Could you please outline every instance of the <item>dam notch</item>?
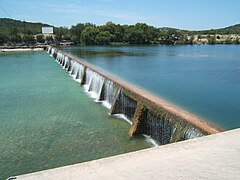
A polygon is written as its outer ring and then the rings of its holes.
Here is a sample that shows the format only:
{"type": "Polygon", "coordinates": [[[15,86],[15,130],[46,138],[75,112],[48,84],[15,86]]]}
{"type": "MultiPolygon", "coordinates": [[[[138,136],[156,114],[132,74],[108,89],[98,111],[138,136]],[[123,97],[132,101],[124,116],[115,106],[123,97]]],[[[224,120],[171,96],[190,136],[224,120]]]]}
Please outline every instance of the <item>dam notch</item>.
{"type": "Polygon", "coordinates": [[[129,131],[129,136],[134,136],[140,134],[149,136],[155,140],[161,145],[181,141],[219,132],[221,131],[214,126],[189,113],[170,105],[159,98],[152,95],[114,77],[76,58],[66,54],[53,47],[49,46],[47,52],[78,82],[85,87],[87,92],[91,94],[91,97],[98,101],[105,103],[109,110],[111,115],[118,114],[124,114],[130,121],[132,123],[129,131]]]}

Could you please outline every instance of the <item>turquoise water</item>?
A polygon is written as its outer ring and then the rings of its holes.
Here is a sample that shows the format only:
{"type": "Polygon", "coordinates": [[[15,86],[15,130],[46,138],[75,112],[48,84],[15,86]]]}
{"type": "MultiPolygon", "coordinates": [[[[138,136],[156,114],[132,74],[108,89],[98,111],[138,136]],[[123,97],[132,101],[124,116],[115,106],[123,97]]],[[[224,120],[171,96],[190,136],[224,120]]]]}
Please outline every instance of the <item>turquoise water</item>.
{"type": "Polygon", "coordinates": [[[150,143],[146,141],[144,137],[140,136],[129,139],[128,134],[130,124],[123,120],[108,115],[108,110],[103,106],[94,101],[86,95],[83,88],[76,82],[45,52],[30,52],[28,53],[6,53],[0,54],[0,154],[0,179],[4,179],[10,176],[22,174],[76,163],[129,152],[150,147],[150,143]]]}
{"type": "Polygon", "coordinates": [[[116,75],[169,101],[225,129],[231,129],[240,127],[240,98],[239,94],[240,90],[240,45],[195,45],[193,46],[107,46],[103,47],[99,46],[89,47],[70,47],[62,48],[64,51],[84,59],[90,63],[94,64],[116,75]]]}

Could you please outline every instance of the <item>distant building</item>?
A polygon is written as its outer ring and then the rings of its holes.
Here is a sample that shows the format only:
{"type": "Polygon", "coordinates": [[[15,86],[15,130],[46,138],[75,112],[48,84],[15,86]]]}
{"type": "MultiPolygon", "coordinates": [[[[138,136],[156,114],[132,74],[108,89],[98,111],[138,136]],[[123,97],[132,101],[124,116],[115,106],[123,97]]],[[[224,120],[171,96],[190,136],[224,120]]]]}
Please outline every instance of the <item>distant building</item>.
{"type": "Polygon", "coordinates": [[[53,33],[53,27],[42,27],[42,34],[47,35],[52,35],[53,33]]]}

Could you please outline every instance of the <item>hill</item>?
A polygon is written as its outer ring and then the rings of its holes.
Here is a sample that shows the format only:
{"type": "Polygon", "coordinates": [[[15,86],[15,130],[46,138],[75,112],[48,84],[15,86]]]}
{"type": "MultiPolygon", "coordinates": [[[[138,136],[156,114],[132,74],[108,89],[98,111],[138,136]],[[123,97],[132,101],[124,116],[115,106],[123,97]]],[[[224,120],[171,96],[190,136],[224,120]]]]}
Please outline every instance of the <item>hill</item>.
{"type": "Polygon", "coordinates": [[[238,24],[224,28],[218,30],[220,30],[224,31],[228,34],[240,34],[240,24],[238,24]]]}
{"type": "Polygon", "coordinates": [[[33,43],[39,42],[40,43],[47,43],[51,42],[57,44],[68,42],[72,42],[75,44],[94,45],[127,44],[207,44],[240,44],[240,24],[238,24],[224,28],[194,31],[190,30],[184,30],[175,28],[167,27],[156,28],[145,23],[137,23],[134,25],[122,25],[109,22],[103,25],[97,25],[90,23],[79,23],[68,28],[66,27],[54,27],[54,36],[50,36],[36,35],[41,33],[41,27],[46,26],[52,26],[48,24],[27,22],[4,18],[0,18],[0,44],[33,43]]]}
{"type": "Polygon", "coordinates": [[[48,27],[52,25],[41,23],[36,23],[28,22],[17,20],[10,19],[6,18],[0,18],[0,33],[8,35],[15,34],[27,34],[29,35],[33,34],[37,34],[41,33],[41,28],[44,26],[48,27]]]}
{"type": "Polygon", "coordinates": [[[235,24],[237,25],[229,26],[224,28],[214,29],[207,30],[193,31],[185,31],[189,33],[187,34],[196,34],[209,35],[220,34],[224,35],[235,34],[240,34],[240,24],[235,24]]]}

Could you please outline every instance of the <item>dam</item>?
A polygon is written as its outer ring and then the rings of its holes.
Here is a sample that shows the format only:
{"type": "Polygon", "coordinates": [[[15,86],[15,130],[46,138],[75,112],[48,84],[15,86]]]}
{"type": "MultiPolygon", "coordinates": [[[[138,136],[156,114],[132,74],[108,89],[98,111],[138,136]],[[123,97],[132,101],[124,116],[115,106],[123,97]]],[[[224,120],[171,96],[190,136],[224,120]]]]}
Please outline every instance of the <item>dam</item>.
{"type": "MultiPolygon", "coordinates": [[[[105,142],[108,138],[103,141],[98,141],[104,136],[109,134],[117,139],[111,139],[115,141],[125,134],[134,137],[129,139],[125,142],[132,144],[131,146],[139,145],[132,143],[142,136],[150,137],[152,142],[156,145],[170,144],[165,146],[159,146],[155,148],[141,151],[136,150],[147,148],[145,147],[137,147],[129,151],[124,150],[119,142],[111,143],[118,145],[120,150],[117,154],[113,148],[113,153],[102,156],[95,156],[95,152],[104,147],[95,146],[91,146],[93,151],[89,153],[95,157],[87,159],[88,162],[81,165],[65,166],[70,164],[87,161],[78,159],[67,164],[57,165],[46,167],[40,172],[21,176],[17,176],[17,179],[37,177],[35,179],[46,177],[50,174],[65,177],[75,169],[77,174],[83,171],[79,170],[89,166],[85,173],[88,177],[92,167],[96,168],[93,162],[96,162],[97,168],[102,163],[106,165],[112,160],[117,161],[122,159],[121,163],[126,163],[130,162],[133,170],[135,166],[134,163],[142,155],[148,159],[150,163],[154,163],[149,156],[154,156],[159,157],[159,161],[165,162],[163,150],[167,153],[171,151],[172,157],[177,157],[173,152],[177,152],[179,148],[188,149],[194,144],[192,151],[196,158],[203,155],[199,152],[206,152],[204,156],[208,160],[210,149],[214,153],[216,149],[217,162],[220,162],[224,153],[223,149],[219,152],[220,147],[218,145],[223,145],[227,148],[233,148],[232,154],[227,157],[237,156],[236,147],[233,136],[237,137],[238,131],[221,134],[222,130],[202,119],[173,105],[166,101],[148,92],[106,72],[84,61],[66,53],[54,47],[49,47],[47,51],[53,58],[49,57],[44,59],[57,68],[51,71],[58,71],[54,80],[48,79],[54,84],[62,79],[62,75],[68,77],[69,80],[60,81],[64,86],[60,87],[62,91],[56,91],[60,97],[68,96],[69,83],[71,82],[76,85],[77,89],[85,89],[84,96],[80,93],[76,100],[72,98],[66,99],[64,98],[68,105],[58,110],[63,101],[56,103],[56,112],[61,116],[60,120],[65,118],[68,123],[58,128],[64,129],[59,132],[63,141],[67,134],[72,135],[69,131],[84,131],[81,134],[75,135],[69,140],[74,142],[69,144],[69,150],[74,149],[72,156],[79,157],[77,150],[84,156],[86,156],[81,149],[83,148],[73,145],[85,141],[84,146],[90,143],[99,144],[99,142],[104,145],[111,146],[110,144],[105,142]],[[88,128],[98,125],[91,121],[89,127],[83,121],[88,121],[95,116],[99,116],[95,111],[95,106],[105,110],[105,119],[110,119],[105,122],[104,129],[94,129],[100,138],[91,135],[93,129],[83,130],[84,125],[88,128]],[[130,124],[129,129],[121,133],[113,134],[118,128],[120,124],[114,124],[115,117],[125,118],[130,124]],[[74,111],[79,111],[77,120],[77,124],[74,124],[74,129],[69,129],[73,117],[74,111]],[[121,154],[133,151],[137,151],[129,154],[123,155],[92,161],[92,160],[121,154]],[[92,116],[85,119],[80,117],[82,112],[84,117],[84,111],[88,111],[91,113],[86,116],[92,116]],[[224,140],[222,143],[214,145],[215,139],[217,143],[224,140]],[[92,104],[86,103],[86,99],[92,102],[92,104]],[[76,104],[75,101],[79,101],[83,105],[76,104]],[[86,93],[92,97],[93,98],[86,97],[86,93]],[[61,168],[52,169],[51,168],[66,166],[61,168]],[[86,133],[86,138],[81,137],[86,133]],[[126,161],[123,159],[129,159],[130,161],[126,161]],[[228,143],[233,144],[235,145],[228,145],[228,143]]],[[[52,162],[56,159],[63,159],[58,152],[60,146],[56,146],[55,159],[47,160],[45,162],[52,162]]],[[[56,140],[52,141],[52,135],[50,135],[50,139],[46,145],[51,147],[51,144],[55,144],[56,140]]],[[[183,157],[189,156],[186,153],[178,154],[182,157],[181,161],[185,160],[183,157]]],[[[203,163],[196,161],[196,165],[189,162],[189,166],[193,166],[203,163]]],[[[38,170],[36,168],[27,172],[31,173],[38,170]]],[[[126,164],[125,172],[131,174],[127,169],[128,165],[126,164]]],[[[146,164],[146,162],[138,162],[142,165],[146,164]]],[[[41,167],[42,162],[34,162],[39,163],[39,167],[41,167]]],[[[98,172],[96,178],[102,175],[98,172]]],[[[12,175],[22,174],[13,172],[12,175]]],[[[113,167],[120,167],[118,163],[113,167]]],[[[125,122],[122,118],[118,121],[125,122]]],[[[154,167],[159,169],[159,165],[154,167]]],[[[70,157],[67,155],[65,159],[70,157]]],[[[208,167],[203,165],[206,169],[208,167]]],[[[105,120],[99,119],[101,121],[105,120]]]]}
{"type": "Polygon", "coordinates": [[[86,88],[87,92],[90,92],[96,101],[100,101],[107,105],[110,115],[119,114],[123,114],[131,122],[131,127],[129,131],[129,135],[132,136],[139,134],[147,135],[154,139],[158,144],[162,145],[203,136],[220,132],[221,130],[215,126],[171,104],[151,94],[125,82],[111,75],[110,75],[88,63],[84,62],[77,58],[62,52],[56,48],[49,46],[47,50],[50,55],[77,81],[86,88]]]}

